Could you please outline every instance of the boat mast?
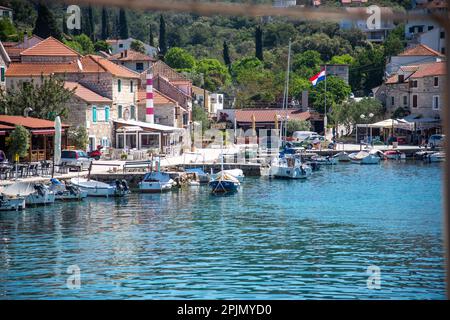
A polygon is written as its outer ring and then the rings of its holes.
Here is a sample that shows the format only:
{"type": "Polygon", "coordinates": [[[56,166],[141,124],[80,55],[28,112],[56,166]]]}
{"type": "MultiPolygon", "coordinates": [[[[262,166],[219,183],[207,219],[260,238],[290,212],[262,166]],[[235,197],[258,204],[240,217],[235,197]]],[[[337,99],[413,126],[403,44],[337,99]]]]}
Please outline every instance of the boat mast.
{"type": "Polygon", "coordinates": [[[286,80],[284,92],[283,103],[283,109],[285,112],[284,119],[281,119],[281,130],[280,132],[282,142],[283,136],[286,138],[287,134],[287,117],[288,111],[287,113],[288,104],[290,76],[291,55],[291,39],[289,39],[288,54],[288,59],[286,76],[286,80]],[[283,122],[285,122],[284,124],[283,126],[283,122]]]}

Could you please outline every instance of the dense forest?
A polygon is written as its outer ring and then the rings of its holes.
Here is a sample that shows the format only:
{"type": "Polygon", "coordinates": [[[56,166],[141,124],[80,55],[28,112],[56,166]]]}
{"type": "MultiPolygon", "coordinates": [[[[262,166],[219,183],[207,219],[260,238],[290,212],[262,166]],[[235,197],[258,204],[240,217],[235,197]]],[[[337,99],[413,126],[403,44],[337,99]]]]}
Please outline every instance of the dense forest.
{"type": "MultiPolygon", "coordinates": [[[[221,16],[206,17],[185,13],[151,12],[127,10],[116,8],[82,7],[82,30],[75,33],[67,30],[65,23],[66,6],[59,3],[47,3],[40,6],[37,1],[25,0],[0,0],[0,4],[14,9],[13,25],[1,19],[0,38],[4,42],[18,40],[25,34],[52,35],[84,54],[107,49],[107,45],[103,40],[110,38],[126,38],[131,37],[159,48],[161,58],[173,67],[189,75],[197,85],[203,86],[212,91],[220,91],[236,98],[236,105],[240,107],[279,102],[283,91],[289,39],[292,41],[292,74],[290,88],[293,99],[299,100],[303,90],[310,90],[310,101],[319,111],[325,97],[321,83],[313,89],[307,79],[320,70],[320,65],[327,62],[350,64],[350,87],[338,78],[330,78],[327,96],[332,108],[337,109],[352,91],[358,96],[366,95],[383,81],[385,61],[388,57],[401,51],[405,46],[403,26],[398,24],[383,44],[373,44],[367,41],[365,35],[358,29],[342,30],[336,22],[317,22],[291,21],[278,17],[253,18],[221,16]]],[[[406,0],[396,1],[380,0],[367,3],[406,9],[412,1],[406,0]]],[[[340,1],[321,0],[324,6],[340,6],[340,1]]],[[[270,4],[271,0],[259,0],[254,2],[270,4]]],[[[134,48],[141,51],[140,42],[136,42],[134,48]]]]}

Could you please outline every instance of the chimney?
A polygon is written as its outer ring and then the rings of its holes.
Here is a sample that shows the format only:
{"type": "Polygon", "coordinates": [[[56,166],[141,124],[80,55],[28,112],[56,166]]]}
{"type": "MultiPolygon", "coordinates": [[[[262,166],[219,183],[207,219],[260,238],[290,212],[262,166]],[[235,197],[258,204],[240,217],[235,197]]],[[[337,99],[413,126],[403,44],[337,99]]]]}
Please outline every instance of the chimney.
{"type": "Polygon", "coordinates": [[[124,57],[127,57],[128,50],[126,49],[124,52],[124,57]]]}
{"type": "Polygon", "coordinates": [[[146,77],[146,122],[154,124],[154,113],[153,92],[153,74],[152,67],[151,67],[147,70],[146,77]]]}
{"type": "Polygon", "coordinates": [[[403,83],[404,81],[404,75],[403,74],[399,74],[398,77],[398,81],[399,83],[403,83]]]}
{"type": "Polygon", "coordinates": [[[125,57],[124,56],[124,52],[122,51],[120,55],[121,58],[125,57]]]}

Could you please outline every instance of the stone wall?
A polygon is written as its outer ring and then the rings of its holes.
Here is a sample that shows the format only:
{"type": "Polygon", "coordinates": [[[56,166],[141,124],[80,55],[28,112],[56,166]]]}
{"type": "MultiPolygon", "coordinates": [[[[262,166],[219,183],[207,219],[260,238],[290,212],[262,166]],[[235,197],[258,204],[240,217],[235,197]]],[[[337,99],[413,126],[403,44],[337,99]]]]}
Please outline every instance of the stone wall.
{"type": "Polygon", "coordinates": [[[24,63],[51,63],[49,64],[66,63],[75,62],[77,59],[77,57],[59,56],[21,56],[21,62],[24,63]]]}

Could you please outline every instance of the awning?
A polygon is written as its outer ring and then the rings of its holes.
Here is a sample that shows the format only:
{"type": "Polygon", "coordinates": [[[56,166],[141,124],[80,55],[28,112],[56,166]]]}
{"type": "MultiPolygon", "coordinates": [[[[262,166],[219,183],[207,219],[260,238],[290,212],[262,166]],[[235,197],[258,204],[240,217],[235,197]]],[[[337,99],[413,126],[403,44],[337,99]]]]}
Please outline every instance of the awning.
{"type": "Polygon", "coordinates": [[[116,130],[118,132],[139,132],[144,130],[141,127],[137,126],[125,126],[123,127],[122,127],[116,130]]]}
{"type": "Polygon", "coordinates": [[[388,128],[388,129],[393,127],[399,129],[407,130],[412,131],[414,130],[414,126],[413,123],[410,123],[402,119],[387,119],[375,123],[369,124],[358,124],[357,127],[370,128],[378,128],[382,129],[384,128],[388,128]]]}
{"type": "Polygon", "coordinates": [[[118,119],[120,120],[114,120],[115,123],[123,124],[124,125],[134,127],[139,127],[145,129],[149,129],[162,132],[182,132],[186,129],[181,128],[173,127],[157,124],[153,124],[151,123],[132,120],[127,120],[127,121],[118,119]]]}
{"type": "Polygon", "coordinates": [[[54,135],[55,133],[55,129],[44,129],[42,130],[33,130],[30,132],[34,135],[54,135]]]}
{"type": "Polygon", "coordinates": [[[2,136],[6,135],[6,131],[0,131],[0,136],[2,136]]]}

